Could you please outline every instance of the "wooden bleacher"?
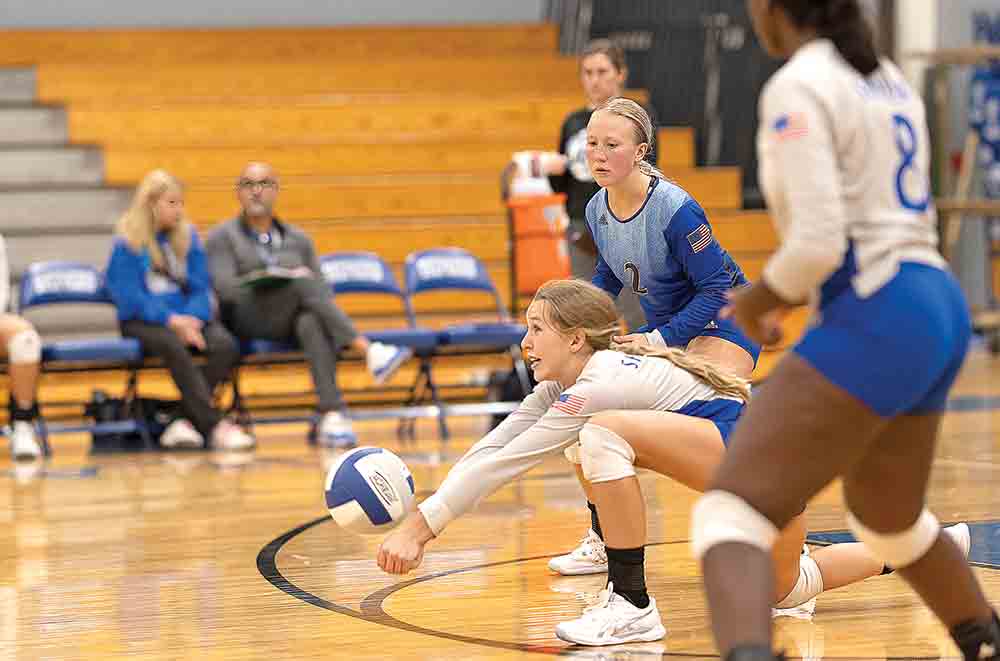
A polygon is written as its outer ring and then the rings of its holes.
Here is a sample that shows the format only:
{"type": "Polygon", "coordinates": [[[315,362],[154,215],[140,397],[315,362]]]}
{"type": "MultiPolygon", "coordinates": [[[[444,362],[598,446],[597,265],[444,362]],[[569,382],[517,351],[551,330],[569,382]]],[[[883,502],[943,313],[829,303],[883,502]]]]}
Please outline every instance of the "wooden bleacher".
{"type": "Polygon", "coordinates": [[[93,62],[98,65],[142,62],[151,66],[186,62],[203,63],[228,62],[242,65],[247,62],[358,59],[366,60],[419,55],[426,57],[454,57],[510,55],[552,57],[558,50],[558,27],[553,24],[532,23],[528,24],[486,24],[431,26],[370,26],[325,28],[231,29],[45,30],[5,30],[0,45],[0,66],[93,62]]]}
{"type": "MultiPolygon", "coordinates": [[[[398,271],[409,251],[444,245],[464,247],[483,259],[504,296],[510,296],[509,250],[505,213],[500,201],[499,173],[514,150],[555,148],[562,117],[582,103],[575,60],[558,56],[554,25],[241,30],[6,31],[0,43],[0,66],[36,66],[40,101],[66,106],[72,142],[102,146],[108,184],[133,186],[152,168],[164,167],[188,184],[188,211],[202,230],[238,211],[233,188],[234,179],[247,160],[272,161],[283,178],[277,213],[308,230],[321,253],[343,250],[373,250],[387,259],[398,271]]],[[[706,207],[718,237],[752,278],[776,244],[766,213],[743,212],[738,168],[694,168],[694,134],[690,128],[660,129],[660,167],[706,207]]],[[[422,304],[439,322],[464,313],[481,314],[488,305],[430,296],[422,304]]],[[[381,302],[363,301],[345,305],[363,328],[392,323],[398,316],[381,302]]],[[[345,386],[365,384],[367,378],[357,370],[344,369],[345,386]]],[[[805,318],[797,313],[788,322],[792,334],[802,327],[805,318]]],[[[477,379],[490,367],[489,360],[476,360],[477,379]]],[[[152,378],[153,389],[170,389],[162,376],[152,378]]],[[[764,358],[758,374],[766,374],[774,355],[764,358]]],[[[469,374],[457,365],[453,377],[468,381],[469,374]]],[[[46,378],[46,393],[57,386],[46,378]]]]}
{"type": "MultiPolygon", "coordinates": [[[[507,139],[491,141],[480,140],[440,142],[381,142],[357,143],[313,141],[305,144],[285,143],[267,145],[269,160],[284,177],[396,175],[419,171],[425,174],[481,174],[495,178],[509,161],[512,152],[527,149],[553,149],[553,137],[544,132],[507,139]]],[[[164,167],[186,181],[221,180],[231,184],[235,176],[225,174],[207,178],[205,172],[226,173],[236,172],[247,162],[259,156],[262,145],[254,146],[221,144],[176,146],[160,145],[153,151],[147,145],[130,143],[127,137],[102,144],[108,183],[133,184],[135,172],[145,172],[158,167],[164,167]]],[[[661,155],[659,165],[672,171],[694,169],[694,134],[690,128],[661,128],[658,133],[661,155]]]]}

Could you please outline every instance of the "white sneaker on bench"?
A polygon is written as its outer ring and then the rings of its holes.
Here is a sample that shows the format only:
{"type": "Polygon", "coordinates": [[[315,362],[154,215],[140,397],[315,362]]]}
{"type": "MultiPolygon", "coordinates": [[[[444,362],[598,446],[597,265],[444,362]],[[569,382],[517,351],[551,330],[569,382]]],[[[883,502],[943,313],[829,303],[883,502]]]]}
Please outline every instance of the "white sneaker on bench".
{"type": "Polygon", "coordinates": [[[408,348],[376,342],[372,342],[369,346],[366,357],[366,361],[368,369],[377,384],[382,384],[392,376],[404,362],[412,356],[412,350],[408,348]]]}

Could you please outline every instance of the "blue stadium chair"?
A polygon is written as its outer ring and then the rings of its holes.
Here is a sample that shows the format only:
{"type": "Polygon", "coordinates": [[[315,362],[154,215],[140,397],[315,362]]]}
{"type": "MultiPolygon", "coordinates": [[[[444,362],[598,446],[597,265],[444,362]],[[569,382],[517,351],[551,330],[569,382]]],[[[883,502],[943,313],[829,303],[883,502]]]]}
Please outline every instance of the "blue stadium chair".
{"type": "MultiPolygon", "coordinates": [[[[92,266],[73,262],[51,261],[31,264],[22,276],[19,294],[19,311],[50,305],[75,304],[113,305],[102,274],[92,266]]],[[[125,397],[127,403],[136,401],[138,373],[144,361],[140,342],[133,338],[115,337],[45,342],[43,337],[42,366],[47,372],[55,366],[62,369],[117,369],[125,367],[129,374],[125,397]]],[[[141,417],[141,413],[135,409],[136,418],[123,428],[121,423],[109,423],[113,428],[106,431],[138,431],[149,448],[153,445],[141,417]]],[[[46,454],[50,453],[45,422],[41,420],[42,438],[46,454]]],[[[91,426],[92,431],[103,431],[102,424],[91,426]]]]}
{"type": "Polygon", "coordinates": [[[415,252],[407,256],[405,264],[405,278],[407,291],[412,303],[420,294],[438,291],[481,292],[491,297],[495,305],[497,321],[484,323],[461,323],[449,325],[438,331],[442,350],[449,350],[453,353],[507,353],[511,358],[513,368],[525,392],[530,392],[531,387],[526,366],[521,353],[520,343],[526,332],[526,326],[511,321],[503,302],[483,263],[469,252],[456,248],[439,248],[415,252]]]}
{"type": "MultiPolygon", "coordinates": [[[[411,384],[405,406],[415,406],[429,399],[437,407],[439,431],[446,438],[448,433],[444,410],[431,369],[431,358],[441,342],[436,331],[417,327],[414,314],[408,298],[399,286],[391,269],[381,257],[371,252],[349,252],[345,251],[321,257],[321,269],[335,296],[339,298],[348,295],[377,295],[390,297],[398,303],[407,323],[407,328],[378,330],[364,333],[370,340],[411,348],[419,362],[419,370],[415,381],[411,384]]],[[[397,430],[400,438],[414,438],[412,419],[401,418],[397,430]]]]}
{"type": "Polygon", "coordinates": [[[515,354],[520,357],[519,345],[526,331],[526,326],[511,321],[499,294],[482,262],[467,251],[456,248],[440,248],[411,253],[406,259],[405,272],[407,291],[412,300],[420,294],[433,291],[451,290],[484,292],[492,297],[496,307],[497,321],[486,323],[468,323],[451,325],[439,331],[442,344],[450,346],[483,346],[506,350],[517,347],[515,354]]]}
{"type": "Polygon", "coordinates": [[[414,314],[408,298],[400,288],[391,269],[377,254],[369,252],[343,252],[324,256],[320,261],[323,275],[336,297],[352,294],[387,295],[397,300],[406,316],[409,326],[403,329],[388,329],[366,332],[365,336],[372,341],[409,347],[417,354],[435,350],[439,343],[438,334],[434,331],[416,327],[414,314]]]}
{"type": "MultiPolygon", "coordinates": [[[[78,304],[114,305],[105,287],[103,275],[92,266],[72,262],[52,261],[31,264],[21,279],[19,309],[23,311],[44,305],[78,304]]],[[[133,363],[142,361],[142,352],[139,340],[118,337],[50,342],[43,343],[42,363],[65,362],[90,363],[133,363]]]]}
{"type": "MultiPolygon", "coordinates": [[[[400,311],[407,321],[407,328],[377,330],[364,333],[368,340],[409,347],[420,362],[420,369],[416,380],[409,389],[408,405],[414,405],[428,398],[437,402],[437,392],[430,374],[430,358],[439,344],[438,334],[434,331],[415,327],[408,299],[398,285],[391,269],[378,255],[368,252],[343,252],[324,256],[320,261],[322,274],[335,298],[355,294],[389,296],[400,304],[400,311]]],[[[288,361],[294,353],[296,362],[301,359],[298,355],[299,348],[292,343],[255,339],[241,343],[243,356],[263,358],[268,362],[288,361]]],[[[233,407],[244,424],[251,424],[250,418],[237,383],[234,379],[234,398],[233,407]]],[[[310,441],[315,439],[310,433],[310,441]]]]}

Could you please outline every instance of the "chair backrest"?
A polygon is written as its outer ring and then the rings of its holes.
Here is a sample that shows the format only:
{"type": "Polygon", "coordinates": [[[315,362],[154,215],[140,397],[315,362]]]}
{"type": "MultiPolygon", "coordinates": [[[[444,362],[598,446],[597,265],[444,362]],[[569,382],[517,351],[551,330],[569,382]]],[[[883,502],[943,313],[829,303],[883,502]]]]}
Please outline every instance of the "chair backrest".
{"type": "Polygon", "coordinates": [[[382,294],[396,297],[403,307],[409,321],[413,323],[413,314],[409,300],[398,284],[392,271],[383,259],[375,253],[358,251],[354,252],[345,251],[323,256],[320,260],[322,275],[335,295],[360,293],[361,294],[382,294]]]}
{"type": "Polygon", "coordinates": [[[439,248],[414,252],[407,256],[405,264],[405,278],[407,291],[410,296],[425,292],[440,290],[472,290],[485,292],[492,295],[496,304],[499,317],[504,320],[508,316],[498,292],[484,264],[476,257],[467,251],[457,248],[439,248]]]}
{"type": "Polygon", "coordinates": [[[55,304],[112,304],[102,273],[94,267],[86,264],[62,261],[33,262],[23,273],[20,285],[19,309],[25,309],[37,306],[55,304]]]}

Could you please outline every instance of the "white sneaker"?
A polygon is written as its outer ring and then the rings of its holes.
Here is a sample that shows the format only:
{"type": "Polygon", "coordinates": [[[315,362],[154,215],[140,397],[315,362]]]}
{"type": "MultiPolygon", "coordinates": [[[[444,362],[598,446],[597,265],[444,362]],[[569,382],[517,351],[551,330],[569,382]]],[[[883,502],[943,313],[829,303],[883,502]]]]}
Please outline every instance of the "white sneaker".
{"type": "Polygon", "coordinates": [[[354,448],[357,444],[357,439],[350,420],[342,414],[336,411],[330,411],[323,415],[318,427],[317,439],[322,446],[329,448],[354,448]]]}
{"type": "Polygon", "coordinates": [[[35,481],[39,476],[44,475],[44,468],[45,462],[39,458],[31,461],[18,461],[13,464],[13,473],[15,481],[18,485],[25,486],[29,485],[35,481]]]}
{"type": "Polygon", "coordinates": [[[205,444],[204,438],[193,426],[187,419],[179,418],[170,423],[162,433],[159,440],[161,447],[170,449],[179,448],[202,448],[205,444]]]}
{"type": "Polygon", "coordinates": [[[255,439],[241,427],[227,420],[222,420],[214,429],[212,435],[212,445],[214,449],[225,451],[243,451],[252,449],[255,445],[255,439]]]}
{"type": "Polygon", "coordinates": [[[10,438],[11,450],[13,457],[16,461],[32,461],[42,456],[42,450],[36,438],[34,428],[32,423],[21,420],[13,422],[10,438]]]}
{"type": "Polygon", "coordinates": [[[576,548],[568,554],[552,558],[548,563],[548,567],[562,575],[569,576],[595,574],[607,572],[608,564],[604,541],[600,539],[593,530],[589,530],[587,534],[576,548]]]}
{"type": "Polygon", "coordinates": [[[651,596],[649,605],[643,609],[636,607],[623,597],[613,592],[613,584],[609,583],[607,587],[601,592],[599,601],[593,606],[586,609],[580,618],[558,624],[556,628],[556,636],[564,641],[577,644],[594,646],[615,645],[633,642],[647,642],[662,639],[666,634],[655,600],[651,596]]]}
{"type": "Polygon", "coordinates": [[[966,558],[968,558],[971,546],[971,535],[969,525],[964,522],[943,528],[943,532],[949,535],[962,551],[966,558]]]}
{"type": "Polygon", "coordinates": [[[367,368],[377,384],[381,384],[390,378],[404,362],[412,356],[412,350],[405,347],[384,344],[379,342],[374,342],[369,345],[366,357],[367,368]]]}

